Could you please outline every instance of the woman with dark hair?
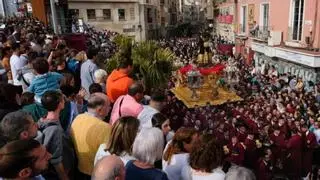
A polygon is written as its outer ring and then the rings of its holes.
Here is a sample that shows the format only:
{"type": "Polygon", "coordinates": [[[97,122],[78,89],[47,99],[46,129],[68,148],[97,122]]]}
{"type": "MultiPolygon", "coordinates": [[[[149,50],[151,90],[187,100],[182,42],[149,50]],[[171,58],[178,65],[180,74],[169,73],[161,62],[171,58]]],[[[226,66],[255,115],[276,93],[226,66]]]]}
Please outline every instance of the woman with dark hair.
{"type": "Polygon", "coordinates": [[[189,166],[189,153],[191,153],[196,145],[198,144],[199,139],[199,135],[197,131],[193,128],[181,128],[179,129],[178,129],[173,138],[171,142],[169,142],[164,152],[162,164],[163,166],[163,170],[167,173],[169,180],[174,180],[183,178],[182,177],[182,170],[187,167],[189,166]]]}
{"type": "Polygon", "coordinates": [[[194,151],[191,152],[190,157],[190,167],[183,169],[183,178],[181,179],[204,180],[209,179],[220,180],[224,180],[225,174],[222,169],[223,148],[216,141],[211,138],[210,140],[207,138],[202,138],[202,140],[201,144],[199,148],[195,148],[194,151]]]}
{"type": "MultiPolygon", "coordinates": [[[[164,116],[164,115],[160,113],[155,113],[157,114],[154,114],[151,120],[152,122],[152,126],[157,128],[161,130],[163,132],[164,138],[164,147],[166,146],[168,138],[167,137],[167,136],[171,129],[170,126],[170,120],[164,116]]],[[[161,169],[162,169],[162,161],[160,160],[155,162],[155,167],[161,169]]]]}
{"type": "Polygon", "coordinates": [[[101,144],[97,152],[95,157],[94,164],[96,164],[98,160],[99,160],[105,156],[114,155],[119,156],[123,162],[125,166],[128,161],[136,159],[132,156],[132,146],[138,131],[139,125],[139,120],[135,118],[130,116],[125,116],[127,117],[122,117],[117,121],[113,124],[110,137],[108,142],[105,144],[101,144]]]}
{"type": "Polygon", "coordinates": [[[152,126],[161,129],[165,137],[167,136],[171,129],[170,124],[170,120],[162,114],[161,113],[158,113],[154,114],[151,120],[152,120],[152,126]]]}

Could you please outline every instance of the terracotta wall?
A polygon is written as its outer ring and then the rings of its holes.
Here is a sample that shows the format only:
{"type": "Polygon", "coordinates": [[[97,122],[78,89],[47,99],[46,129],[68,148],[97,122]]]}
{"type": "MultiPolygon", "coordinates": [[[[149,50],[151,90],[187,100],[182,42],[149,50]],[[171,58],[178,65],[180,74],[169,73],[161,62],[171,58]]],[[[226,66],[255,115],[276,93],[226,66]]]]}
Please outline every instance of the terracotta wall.
{"type": "Polygon", "coordinates": [[[38,18],[38,19],[46,24],[48,23],[47,21],[45,9],[45,5],[44,0],[31,0],[33,12],[32,12],[34,17],[38,18]]]}

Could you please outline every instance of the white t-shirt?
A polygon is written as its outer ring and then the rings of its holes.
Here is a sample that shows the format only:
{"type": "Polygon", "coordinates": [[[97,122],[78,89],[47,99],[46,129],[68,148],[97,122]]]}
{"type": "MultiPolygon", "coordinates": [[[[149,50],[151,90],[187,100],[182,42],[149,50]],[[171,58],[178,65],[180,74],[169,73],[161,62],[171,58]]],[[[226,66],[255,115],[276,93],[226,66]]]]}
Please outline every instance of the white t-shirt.
{"type": "MultiPolygon", "coordinates": [[[[106,147],[106,144],[101,144],[99,147],[94,160],[94,164],[95,166],[97,162],[104,157],[107,156],[111,155],[109,151],[105,151],[106,147]]],[[[124,162],[124,166],[125,166],[127,162],[131,160],[135,160],[135,158],[134,157],[129,155],[129,154],[124,152],[124,154],[123,152],[121,156],[118,157],[122,160],[123,164],[124,162]]]]}
{"type": "Polygon", "coordinates": [[[186,168],[184,168],[182,174],[183,174],[182,179],[185,180],[224,180],[225,178],[225,174],[221,168],[222,167],[215,168],[217,169],[212,170],[212,173],[205,173],[197,171],[193,169],[189,166],[186,168]]]}
{"type": "Polygon", "coordinates": [[[164,160],[162,160],[163,171],[166,172],[167,175],[169,180],[179,180],[183,179],[183,171],[181,171],[189,166],[189,153],[182,153],[180,154],[174,154],[171,158],[170,164],[168,164],[168,162],[164,160]]]}
{"type": "Polygon", "coordinates": [[[22,69],[27,63],[27,61],[25,60],[20,59],[20,57],[16,55],[12,55],[10,59],[10,63],[12,74],[13,80],[13,84],[17,86],[18,86],[22,85],[20,81],[18,79],[18,71],[22,69]]]}
{"type": "Polygon", "coordinates": [[[156,109],[148,105],[147,106],[143,106],[143,109],[139,114],[137,118],[138,120],[139,118],[140,124],[139,129],[144,128],[151,128],[152,126],[152,121],[151,121],[154,114],[158,113],[159,111],[156,109]]]}

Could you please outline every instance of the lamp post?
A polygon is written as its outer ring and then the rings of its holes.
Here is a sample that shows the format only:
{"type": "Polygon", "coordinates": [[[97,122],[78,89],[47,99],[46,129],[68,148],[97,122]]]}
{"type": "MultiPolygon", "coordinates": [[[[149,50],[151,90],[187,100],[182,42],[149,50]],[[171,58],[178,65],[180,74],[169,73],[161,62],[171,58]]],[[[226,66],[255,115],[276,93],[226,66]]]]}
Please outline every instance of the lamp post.
{"type": "Polygon", "coordinates": [[[57,16],[56,11],[55,0],[50,0],[50,4],[52,17],[52,21],[53,29],[55,34],[58,34],[58,29],[57,16]]]}

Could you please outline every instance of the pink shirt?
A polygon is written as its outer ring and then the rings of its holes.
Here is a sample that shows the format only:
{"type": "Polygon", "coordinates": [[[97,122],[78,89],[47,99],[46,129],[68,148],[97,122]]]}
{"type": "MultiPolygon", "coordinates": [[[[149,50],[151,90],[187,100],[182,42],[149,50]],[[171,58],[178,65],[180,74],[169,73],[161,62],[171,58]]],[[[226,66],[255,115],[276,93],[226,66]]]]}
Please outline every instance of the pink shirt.
{"type": "Polygon", "coordinates": [[[136,118],[143,109],[143,106],[136,101],[132,96],[128,95],[123,95],[118,98],[115,103],[112,110],[110,122],[113,125],[119,118],[121,113],[121,115],[121,117],[126,116],[132,116],[136,118]],[[121,100],[122,101],[121,108],[121,112],[119,108],[121,100]]]}

